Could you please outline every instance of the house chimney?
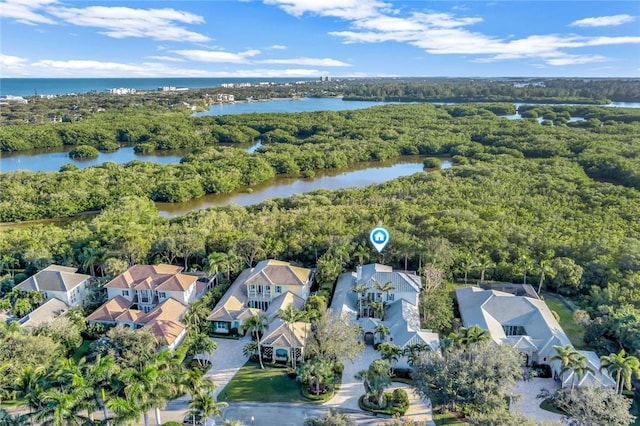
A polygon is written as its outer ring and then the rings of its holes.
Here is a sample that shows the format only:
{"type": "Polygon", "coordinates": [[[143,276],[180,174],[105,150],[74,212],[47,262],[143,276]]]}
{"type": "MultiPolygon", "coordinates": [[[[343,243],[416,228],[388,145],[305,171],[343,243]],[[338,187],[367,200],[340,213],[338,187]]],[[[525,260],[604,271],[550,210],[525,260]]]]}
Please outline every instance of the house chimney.
{"type": "Polygon", "coordinates": [[[362,266],[357,266],[357,278],[356,278],[358,282],[362,277],[362,266]]]}

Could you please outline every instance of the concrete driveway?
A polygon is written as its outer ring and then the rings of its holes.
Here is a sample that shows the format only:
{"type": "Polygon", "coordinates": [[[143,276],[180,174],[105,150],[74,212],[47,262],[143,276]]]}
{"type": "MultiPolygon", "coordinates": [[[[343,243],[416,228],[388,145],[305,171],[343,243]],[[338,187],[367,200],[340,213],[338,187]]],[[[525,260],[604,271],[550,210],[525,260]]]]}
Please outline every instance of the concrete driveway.
{"type": "Polygon", "coordinates": [[[550,378],[539,378],[535,377],[527,381],[521,381],[516,383],[513,388],[514,393],[521,397],[512,405],[512,409],[520,412],[527,417],[535,421],[556,424],[562,424],[564,416],[544,410],[539,407],[542,400],[535,397],[540,393],[542,389],[547,389],[552,395],[559,387],[558,383],[550,378]]]}
{"type": "MultiPolygon", "coordinates": [[[[333,408],[352,413],[366,413],[359,408],[358,401],[360,396],[364,394],[364,387],[362,381],[356,380],[354,376],[360,371],[368,368],[372,361],[380,358],[380,354],[370,346],[366,346],[362,354],[353,362],[346,362],[342,378],[342,383],[340,389],[332,399],[322,405],[327,408],[333,408]]],[[[429,401],[423,401],[408,385],[397,383],[393,383],[389,389],[402,388],[406,389],[411,403],[410,408],[404,418],[410,419],[416,422],[426,423],[428,425],[435,425],[432,420],[432,413],[429,401]]],[[[364,420],[357,421],[358,424],[383,424],[389,421],[382,418],[375,420],[367,419],[375,423],[359,423],[364,420]]]]}

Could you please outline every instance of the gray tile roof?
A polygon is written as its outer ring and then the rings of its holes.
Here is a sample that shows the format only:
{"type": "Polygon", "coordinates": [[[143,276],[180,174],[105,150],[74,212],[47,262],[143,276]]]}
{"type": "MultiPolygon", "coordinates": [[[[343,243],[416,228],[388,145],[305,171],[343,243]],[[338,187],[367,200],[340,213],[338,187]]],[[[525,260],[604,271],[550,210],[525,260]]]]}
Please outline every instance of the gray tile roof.
{"type": "Polygon", "coordinates": [[[51,291],[68,292],[86,280],[90,278],[90,275],[80,274],[76,273],[76,268],[67,267],[56,265],[51,265],[28,278],[15,288],[26,291],[51,291]]]}

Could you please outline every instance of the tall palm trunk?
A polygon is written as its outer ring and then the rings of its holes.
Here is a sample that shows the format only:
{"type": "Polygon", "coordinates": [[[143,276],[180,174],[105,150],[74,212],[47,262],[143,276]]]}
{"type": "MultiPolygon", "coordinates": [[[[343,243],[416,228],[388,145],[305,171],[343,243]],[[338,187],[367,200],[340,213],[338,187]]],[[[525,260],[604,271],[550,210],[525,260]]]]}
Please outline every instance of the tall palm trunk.
{"type": "Polygon", "coordinates": [[[161,412],[159,407],[155,407],[155,414],[156,424],[157,426],[161,426],[162,425],[161,416],[161,412]]]}
{"type": "Polygon", "coordinates": [[[262,357],[262,353],[261,349],[259,332],[257,331],[255,332],[256,334],[257,348],[260,366],[261,366],[261,369],[265,369],[264,368],[262,357]]]}

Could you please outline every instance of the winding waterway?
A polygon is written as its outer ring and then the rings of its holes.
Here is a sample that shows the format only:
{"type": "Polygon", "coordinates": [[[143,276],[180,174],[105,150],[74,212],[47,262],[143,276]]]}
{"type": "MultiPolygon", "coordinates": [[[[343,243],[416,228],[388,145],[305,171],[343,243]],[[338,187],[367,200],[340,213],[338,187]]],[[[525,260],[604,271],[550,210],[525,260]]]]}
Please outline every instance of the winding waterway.
{"type": "MultiPolygon", "coordinates": [[[[251,187],[250,192],[246,190],[233,192],[228,194],[209,194],[199,198],[179,203],[155,203],[161,216],[172,217],[183,215],[190,212],[216,206],[224,206],[234,204],[245,206],[256,204],[271,198],[284,198],[321,189],[332,190],[356,187],[363,187],[384,182],[423,171],[423,161],[425,157],[419,156],[411,156],[392,160],[372,162],[365,162],[357,163],[347,168],[321,171],[317,172],[315,177],[306,179],[294,177],[280,176],[262,184],[251,187]]],[[[451,168],[452,164],[450,160],[442,160],[441,169],[451,168]]]]}
{"type": "MultiPolygon", "coordinates": [[[[286,176],[279,176],[271,180],[249,188],[245,188],[228,194],[209,194],[199,198],[179,203],[156,203],[160,216],[167,217],[174,217],[210,207],[232,205],[248,206],[276,197],[288,197],[321,189],[332,190],[367,186],[386,182],[403,176],[407,176],[424,171],[423,164],[424,156],[405,156],[390,160],[356,163],[348,168],[318,171],[314,178],[301,178],[286,176]]],[[[98,213],[88,213],[78,215],[72,218],[63,218],[49,219],[16,223],[0,223],[0,229],[8,229],[14,227],[29,226],[35,224],[53,224],[63,226],[77,220],[89,220],[98,213]]],[[[443,159],[440,168],[445,169],[452,167],[451,159],[443,159]]]]}

